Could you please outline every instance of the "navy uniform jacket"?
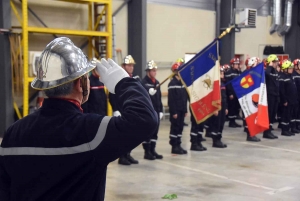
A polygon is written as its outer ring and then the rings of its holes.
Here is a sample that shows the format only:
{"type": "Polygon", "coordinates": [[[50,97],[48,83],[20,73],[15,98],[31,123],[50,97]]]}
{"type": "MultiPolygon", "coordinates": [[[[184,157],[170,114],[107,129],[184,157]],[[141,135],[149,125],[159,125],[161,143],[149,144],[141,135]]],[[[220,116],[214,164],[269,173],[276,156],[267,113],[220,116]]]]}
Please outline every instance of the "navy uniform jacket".
{"type": "Polygon", "coordinates": [[[182,84],[180,80],[176,80],[178,79],[174,76],[170,82],[168,86],[168,104],[169,108],[170,116],[171,117],[179,112],[182,112],[187,113],[187,93],[185,88],[182,84]]]}
{"type": "Polygon", "coordinates": [[[106,172],[108,164],[134,148],[151,136],[158,126],[158,119],[149,97],[148,93],[140,83],[134,79],[124,78],[117,85],[115,89],[122,117],[111,117],[82,113],[79,107],[68,101],[60,99],[46,99],[38,111],[14,123],[6,132],[0,148],[0,201],[34,201],[38,200],[45,201],[97,201],[104,200],[106,172]]]}
{"type": "Polygon", "coordinates": [[[95,77],[93,74],[89,76],[90,82],[90,93],[88,101],[82,105],[82,106],[84,113],[95,113],[101,115],[106,115],[107,113],[107,98],[104,87],[103,83],[99,81],[99,78],[95,77]]]}
{"type": "MultiPolygon", "coordinates": [[[[157,90],[156,88],[157,91],[154,95],[150,95],[151,100],[154,108],[157,112],[158,113],[162,112],[163,110],[163,108],[161,98],[161,93],[160,86],[157,90]]],[[[160,83],[156,80],[155,79],[155,83],[147,76],[145,76],[142,81],[142,83],[148,92],[150,88],[155,88],[160,83]]]]}
{"type": "Polygon", "coordinates": [[[290,74],[282,73],[279,80],[280,84],[280,99],[283,104],[287,102],[289,103],[287,104],[298,104],[297,88],[294,81],[292,74],[290,74]]]}
{"type": "Polygon", "coordinates": [[[279,94],[279,75],[277,70],[271,66],[268,66],[265,71],[266,85],[267,91],[267,95],[277,96],[278,98],[279,94]]]}
{"type": "Polygon", "coordinates": [[[294,71],[293,74],[293,78],[295,82],[297,89],[298,100],[300,101],[300,74],[298,72],[294,71]]]}
{"type": "MultiPolygon", "coordinates": [[[[119,111],[120,113],[120,109],[118,107],[117,100],[118,100],[115,94],[109,93],[109,100],[112,107],[113,112],[114,111],[119,111]]],[[[131,77],[139,81],[140,82],[141,82],[139,76],[137,75],[133,76],[132,74],[131,77]]]]}
{"type": "MultiPolygon", "coordinates": [[[[232,68],[230,68],[224,75],[226,82],[230,82],[232,80],[236,77],[240,75],[241,72],[239,70],[232,68]]],[[[226,89],[228,97],[232,95],[236,96],[235,95],[235,93],[233,88],[231,84],[228,84],[226,87],[226,89]]]]}
{"type": "Polygon", "coordinates": [[[226,88],[225,84],[222,80],[221,83],[221,87],[220,85],[221,91],[221,105],[222,109],[226,110],[227,109],[228,109],[227,99],[226,88]]]}

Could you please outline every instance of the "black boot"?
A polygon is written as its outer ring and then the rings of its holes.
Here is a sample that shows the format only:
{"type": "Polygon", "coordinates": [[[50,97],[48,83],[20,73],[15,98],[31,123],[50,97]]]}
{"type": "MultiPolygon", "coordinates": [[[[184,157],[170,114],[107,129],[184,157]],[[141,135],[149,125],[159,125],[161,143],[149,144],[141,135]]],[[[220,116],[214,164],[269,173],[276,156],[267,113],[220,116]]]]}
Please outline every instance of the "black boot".
{"type": "Polygon", "coordinates": [[[287,132],[289,132],[291,136],[295,136],[295,133],[294,133],[290,131],[287,132]]]}
{"type": "Polygon", "coordinates": [[[288,131],[283,131],[282,130],[281,135],[286,136],[291,136],[291,133],[288,131]]]}
{"type": "Polygon", "coordinates": [[[178,137],[177,140],[177,145],[179,148],[183,153],[183,154],[187,154],[187,151],[181,147],[181,137],[178,137]]]}
{"type": "Polygon", "coordinates": [[[128,160],[126,156],[127,155],[124,155],[120,157],[118,161],[118,164],[123,165],[131,165],[131,164],[128,160]]]}
{"type": "Polygon", "coordinates": [[[178,145],[174,145],[173,147],[172,145],[171,153],[174,154],[183,155],[184,153],[180,148],[178,145]]]}
{"type": "Polygon", "coordinates": [[[156,145],[156,142],[151,141],[150,146],[150,151],[153,156],[155,156],[156,159],[163,159],[163,156],[158,154],[155,149],[156,145]]]}
{"type": "Polygon", "coordinates": [[[292,131],[290,132],[297,134],[299,134],[300,132],[298,129],[294,128],[290,130],[292,131]]]}
{"type": "Polygon", "coordinates": [[[229,123],[229,127],[234,128],[236,128],[236,125],[234,120],[230,120],[229,123]]]}
{"type": "Polygon", "coordinates": [[[127,155],[127,160],[132,164],[138,164],[139,163],[137,159],[136,161],[130,154],[130,151],[127,155]]]}
{"type": "Polygon", "coordinates": [[[260,142],[261,141],[260,138],[259,138],[255,136],[251,137],[249,132],[247,132],[247,136],[246,140],[248,141],[255,142],[260,142]]]}
{"type": "Polygon", "coordinates": [[[150,151],[150,143],[143,143],[143,147],[145,151],[144,155],[144,159],[151,160],[155,160],[156,159],[155,156],[154,157],[150,151]]]}
{"type": "Polygon", "coordinates": [[[275,138],[274,134],[273,136],[270,130],[268,130],[263,133],[263,138],[270,139],[276,139],[277,135],[275,138]]]}
{"type": "Polygon", "coordinates": [[[199,131],[198,133],[198,139],[200,139],[200,142],[205,141],[206,141],[205,137],[204,139],[201,133],[199,131]]]}
{"type": "Polygon", "coordinates": [[[270,132],[274,139],[278,139],[278,136],[277,136],[273,133],[270,131],[270,132]]]}
{"type": "Polygon", "coordinates": [[[212,136],[211,132],[206,129],[206,132],[205,137],[211,138],[212,136]]]}
{"type": "Polygon", "coordinates": [[[204,147],[203,146],[201,143],[201,140],[199,140],[198,136],[195,136],[191,135],[191,146],[190,150],[197,151],[204,151],[208,150],[204,147]]]}
{"type": "Polygon", "coordinates": [[[212,147],[219,148],[225,148],[228,146],[221,141],[222,136],[220,135],[212,135],[213,142],[212,147]]]}

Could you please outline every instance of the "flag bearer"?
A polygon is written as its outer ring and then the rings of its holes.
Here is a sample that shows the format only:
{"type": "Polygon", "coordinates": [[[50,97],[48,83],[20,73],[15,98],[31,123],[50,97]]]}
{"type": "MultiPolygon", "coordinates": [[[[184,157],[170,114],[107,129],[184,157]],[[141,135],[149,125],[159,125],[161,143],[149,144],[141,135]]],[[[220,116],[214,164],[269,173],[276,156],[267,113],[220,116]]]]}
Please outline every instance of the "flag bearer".
{"type": "Polygon", "coordinates": [[[277,56],[273,54],[269,55],[266,61],[267,65],[265,72],[265,76],[266,80],[265,79],[267,91],[268,109],[269,120],[270,124],[269,129],[263,132],[263,138],[272,139],[277,139],[278,137],[271,132],[271,125],[274,123],[276,115],[278,105],[279,101],[279,84],[277,68],[278,64],[279,61],[277,56]]]}
{"type": "MultiPolygon", "coordinates": [[[[160,120],[162,119],[163,115],[163,108],[161,98],[161,94],[160,87],[156,88],[159,84],[158,80],[156,80],[157,66],[157,64],[152,60],[147,63],[146,70],[147,75],[143,78],[142,82],[144,86],[147,90],[149,94],[154,108],[160,120]]],[[[145,159],[152,160],[157,159],[161,159],[164,157],[163,156],[157,153],[155,149],[157,140],[158,138],[158,134],[159,124],[155,132],[147,140],[143,142],[143,147],[145,151],[144,158],[145,159]]]]}
{"type": "Polygon", "coordinates": [[[172,70],[175,74],[175,75],[171,80],[168,86],[168,103],[170,114],[170,120],[171,124],[170,129],[170,140],[169,142],[172,147],[171,152],[171,153],[176,154],[187,154],[187,151],[182,148],[181,145],[181,141],[182,133],[184,125],[184,118],[187,114],[187,94],[186,90],[182,84],[178,75],[178,67],[183,64],[181,62],[177,62],[172,65],[171,71],[172,70]]]}
{"type": "MultiPolygon", "coordinates": [[[[241,127],[241,125],[237,124],[235,120],[238,119],[240,106],[237,98],[231,84],[230,84],[226,87],[228,102],[228,110],[229,127],[235,128],[237,127],[241,127]]],[[[231,69],[226,72],[225,77],[226,82],[228,82],[232,80],[236,77],[240,75],[240,62],[239,58],[234,58],[230,60],[231,68],[231,69]]]]}
{"type": "MultiPolygon", "coordinates": [[[[248,131],[248,126],[246,122],[245,118],[243,118],[243,123],[245,127],[244,128],[244,132],[248,133],[247,134],[247,136],[246,140],[249,141],[253,142],[257,142],[261,141],[258,137],[254,136],[250,136],[249,129],[248,131]]],[[[248,70],[256,66],[259,62],[259,58],[255,57],[250,57],[252,58],[247,59],[245,63],[247,64],[246,66],[246,70],[248,70]]],[[[244,114],[243,115],[244,117],[244,114]]]]}
{"type": "Polygon", "coordinates": [[[292,62],[288,60],[283,60],[282,65],[283,74],[279,81],[280,83],[280,96],[282,105],[282,116],[281,125],[282,131],[281,135],[288,136],[295,135],[295,133],[300,133],[300,131],[296,129],[296,124],[295,120],[297,117],[298,99],[297,92],[297,88],[292,75],[294,66],[292,62]]]}
{"type": "Polygon", "coordinates": [[[296,120],[296,126],[297,130],[300,130],[300,59],[295,59],[293,63],[294,65],[294,71],[293,76],[295,83],[297,87],[298,103],[298,114],[296,120]]]}
{"type": "MultiPolygon", "coordinates": [[[[140,79],[138,75],[133,75],[134,68],[135,62],[132,56],[131,55],[127,55],[123,60],[122,67],[129,75],[131,77],[139,81],[140,81],[140,79]]],[[[125,165],[138,164],[138,160],[134,159],[130,154],[132,152],[127,152],[129,153],[125,154],[119,158],[118,163],[122,165],[125,165]]],[[[118,102],[115,95],[111,93],[109,93],[109,100],[111,104],[114,116],[121,116],[118,105],[118,102]]]]}
{"type": "Polygon", "coordinates": [[[224,69],[223,65],[220,69],[221,86],[221,109],[220,111],[216,111],[213,116],[212,116],[208,119],[209,125],[208,130],[211,134],[211,135],[213,142],[212,147],[221,148],[225,148],[228,146],[221,141],[222,135],[223,130],[225,122],[225,117],[228,112],[227,98],[226,91],[225,83],[221,80],[224,78],[224,69]]]}

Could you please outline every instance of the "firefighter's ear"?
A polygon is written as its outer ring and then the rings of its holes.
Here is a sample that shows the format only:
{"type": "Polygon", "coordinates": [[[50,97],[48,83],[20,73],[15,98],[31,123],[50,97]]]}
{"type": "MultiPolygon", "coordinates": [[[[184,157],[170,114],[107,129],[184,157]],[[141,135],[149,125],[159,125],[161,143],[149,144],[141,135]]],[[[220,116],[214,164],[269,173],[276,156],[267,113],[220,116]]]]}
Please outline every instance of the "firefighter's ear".
{"type": "Polygon", "coordinates": [[[74,90],[80,92],[82,92],[82,88],[80,79],[81,79],[80,77],[78,80],[77,78],[74,82],[74,90]]]}

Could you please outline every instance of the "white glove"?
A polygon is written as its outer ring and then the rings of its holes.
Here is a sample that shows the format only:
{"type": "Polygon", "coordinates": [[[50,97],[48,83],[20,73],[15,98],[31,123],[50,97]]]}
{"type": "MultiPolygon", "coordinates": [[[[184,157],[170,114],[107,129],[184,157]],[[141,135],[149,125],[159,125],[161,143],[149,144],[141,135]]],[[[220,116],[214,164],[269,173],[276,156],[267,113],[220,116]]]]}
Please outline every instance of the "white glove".
{"type": "Polygon", "coordinates": [[[121,116],[121,113],[118,111],[114,111],[113,114],[113,116],[118,117],[116,116],[121,116]]]}
{"type": "Polygon", "coordinates": [[[129,77],[128,73],[121,67],[112,60],[110,59],[109,58],[107,62],[105,59],[101,59],[101,61],[97,61],[96,66],[96,68],[98,72],[100,75],[100,81],[107,87],[108,91],[114,94],[115,94],[115,87],[118,83],[121,80],[125,77],[129,77]]]}
{"type": "Polygon", "coordinates": [[[163,113],[161,111],[159,114],[160,121],[162,119],[163,115],[163,113]]]}
{"type": "Polygon", "coordinates": [[[153,96],[157,91],[156,89],[152,88],[149,89],[149,94],[153,96]]]}

